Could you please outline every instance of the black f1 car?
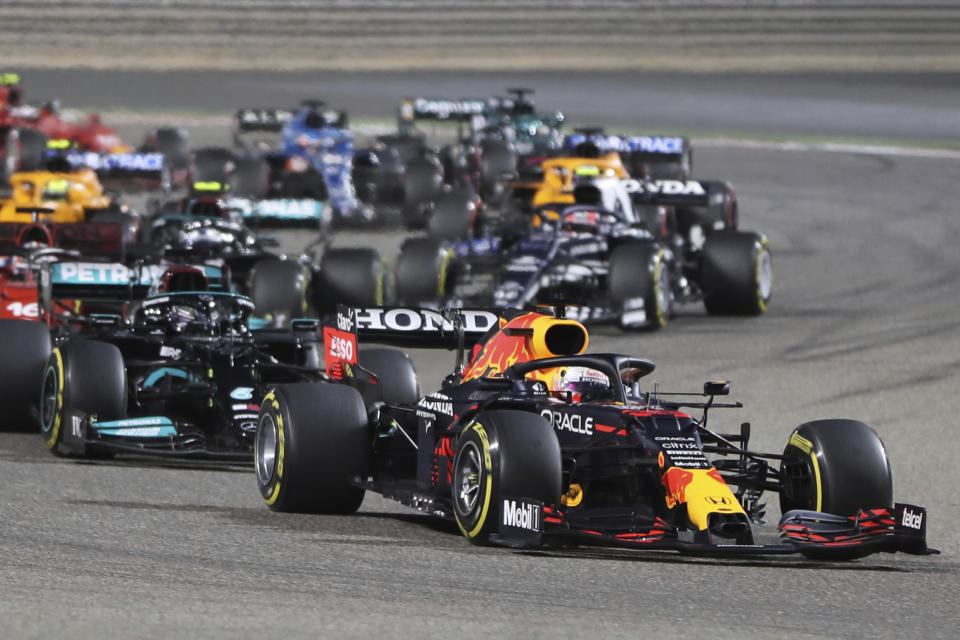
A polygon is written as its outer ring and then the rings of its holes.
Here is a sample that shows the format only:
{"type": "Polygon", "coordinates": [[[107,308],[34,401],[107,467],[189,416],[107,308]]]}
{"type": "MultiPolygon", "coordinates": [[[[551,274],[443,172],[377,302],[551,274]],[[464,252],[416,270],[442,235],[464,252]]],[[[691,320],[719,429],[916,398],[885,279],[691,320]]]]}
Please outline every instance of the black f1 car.
{"type": "Polygon", "coordinates": [[[259,405],[268,384],[321,379],[322,369],[317,320],[293,320],[290,329],[248,329],[254,301],[232,292],[207,287],[209,280],[201,267],[170,266],[154,282],[147,268],[140,273],[121,264],[78,262],[52,262],[43,267],[39,317],[47,322],[0,320],[0,355],[4,360],[0,401],[9,422],[39,422],[44,441],[54,453],[84,457],[123,452],[250,461],[259,405]]]}
{"type": "Polygon", "coordinates": [[[353,513],[368,490],[454,522],[472,543],[523,546],[581,543],[723,555],[802,554],[812,557],[852,558],[883,550],[927,554],[925,509],[893,502],[890,466],[876,431],[860,421],[831,419],[805,423],[792,431],[782,455],[750,451],[748,423],[732,434],[715,431],[706,424],[709,409],[743,405],[715,401],[729,392],[729,382],[707,382],[700,393],[666,394],[640,386],[655,364],[645,359],[608,353],[584,354],[589,338],[581,323],[528,312],[502,318],[480,310],[449,314],[406,308],[341,311],[336,325],[325,329],[327,367],[343,380],[274,386],[261,403],[255,449],[257,481],[265,501],[273,510],[321,513],[353,513]],[[416,374],[405,354],[388,350],[369,360],[357,356],[357,334],[377,341],[458,347],[460,364],[465,347],[475,342],[469,362],[456,368],[439,391],[418,399],[416,374]],[[762,492],[779,492],[782,511],[778,544],[758,544],[753,525],[763,517],[762,492]],[[686,411],[703,411],[698,419],[686,411]]]}
{"type": "Polygon", "coordinates": [[[657,329],[666,325],[677,304],[702,301],[710,313],[756,315],[765,311],[772,294],[772,261],[768,243],[762,234],[735,229],[735,222],[720,218],[710,205],[711,190],[732,194],[726,183],[690,181],[642,181],[605,178],[576,186],[576,200],[590,204],[550,204],[533,209],[525,233],[522,221],[501,220],[500,228],[479,237],[449,241],[437,237],[413,238],[404,243],[397,261],[395,284],[399,304],[520,309],[559,302],[578,306],[569,312],[575,319],[592,322],[614,322],[627,329],[657,329]],[[681,210],[674,203],[687,204],[681,210]]]}

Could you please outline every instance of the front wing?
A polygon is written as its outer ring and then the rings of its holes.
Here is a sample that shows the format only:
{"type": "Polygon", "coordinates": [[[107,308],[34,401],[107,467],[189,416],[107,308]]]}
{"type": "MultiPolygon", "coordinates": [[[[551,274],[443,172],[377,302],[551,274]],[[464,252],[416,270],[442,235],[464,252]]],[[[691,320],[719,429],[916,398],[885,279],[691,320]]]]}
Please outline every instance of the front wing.
{"type": "Polygon", "coordinates": [[[613,547],[671,551],[700,556],[737,556],[744,557],[799,554],[812,559],[835,560],[854,559],[880,552],[900,552],[916,555],[939,554],[937,550],[928,548],[926,542],[926,510],[919,506],[898,503],[894,507],[862,510],[855,516],[846,517],[811,511],[791,511],[784,515],[778,526],[780,542],[776,544],[729,544],[714,542],[709,535],[694,535],[693,540],[681,539],[676,529],[660,518],[653,519],[644,526],[634,526],[627,530],[596,530],[574,526],[566,522],[562,512],[543,506],[538,531],[520,530],[501,517],[499,534],[491,537],[493,541],[506,546],[521,547],[571,543],[613,547]]]}

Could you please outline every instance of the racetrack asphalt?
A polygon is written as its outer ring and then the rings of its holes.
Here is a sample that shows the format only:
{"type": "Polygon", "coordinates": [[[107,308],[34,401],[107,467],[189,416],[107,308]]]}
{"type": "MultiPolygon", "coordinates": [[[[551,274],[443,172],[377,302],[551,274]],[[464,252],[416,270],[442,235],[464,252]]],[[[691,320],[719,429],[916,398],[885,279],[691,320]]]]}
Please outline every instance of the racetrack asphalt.
{"type": "MultiPolygon", "coordinates": [[[[775,286],[770,312],[759,318],[712,318],[697,307],[685,308],[661,333],[636,335],[605,327],[592,332],[591,349],[648,356],[659,364],[652,376],[664,390],[698,390],[705,379],[727,378],[745,409],[712,412],[710,424],[721,431],[751,421],[755,448],[777,453],[794,426],[817,417],[852,417],[873,424],[885,442],[892,466],[896,499],[929,507],[928,543],[945,551],[940,557],[878,556],[853,562],[825,563],[796,559],[718,560],[583,548],[538,553],[472,547],[450,527],[369,494],[358,516],[328,517],[273,514],[262,504],[252,472],[128,461],[80,464],[51,457],[35,434],[0,433],[0,471],[6,485],[0,507],[0,638],[174,637],[437,637],[455,634],[528,637],[636,637],[647,634],[687,637],[955,637],[960,615],[958,438],[953,400],[960,382],[960,320],[958,316],[958,159],[882,153],[711,146],[696,149],[696,175],[729,179],[741,201],[741,227],[766,232],[774,252],[775,286]]],[[[920,139],[958,134],[925,118],[932,111],[949,115],[941,84],[915,86],[862,97],[880,112],[898,105],[898,117],[873,119],[869,135],[920,139]]],[[[365,103],[371,115],[386,115],[401,93],[443,94],[447,76],[426,74],[365,103]]],[[[612,106],[626,90],[613,74],[592,86],[590,100],[639,128],[650,121],[612,106]]],[[[854,125],[837,132],[832,110],[851,109],[852,93],[838,87],[835,99],[823,89],[820,134],[863,135],[854,125]]],[[[436,385],[453,364],[452,352],[412,352],[426,390],[436,385]]],[[[340,233],[339,245],[371,244],[392,257],[401,236],[380,231],[340,233]]],[[[689,103],[691,126],[707,131],[725,117],[709,104],[689,103]]],[[[543,105],[568,109],[555,86],[537,82],[543,105]]],[[[197,140],[229,142],[226,129],[196,129],[197,140]]],[[[790,113],[755,115],[792,134],[790,113]]],[[[353,93],[326,92],[332,105],[374,89],[360,82],[353,93]]],[[[185,94],[156,107],[179,112],[190,108],[192,96],[185,94]]],[[[232,95],[234,84],[207,77],[210,94],[232,95]]],[[[303,245],[303,235],[284,233],[283,248],[292,252],[303,245]]],[[[294,99],[311,90],[292,77],[286,91],[294,99]]],[[[749,121],[751,102],[745,100],[729,107],[746,111],[726,116],[749,121]]],[[[771,524],[779,518],[776,496],[767,496],[771,524]]],[[[61,91],[66,103],[97,106],[61,91]]],[[[134,100],[102,106],[133,108],[146,105],[134,100]]],[[[749,96],[751,79],[730,91],[749,96]]],[[[241,99],[205,106],[231,110],[241,99]]],[[[643,89],[657,104],[657,88],[643,89]]]]}

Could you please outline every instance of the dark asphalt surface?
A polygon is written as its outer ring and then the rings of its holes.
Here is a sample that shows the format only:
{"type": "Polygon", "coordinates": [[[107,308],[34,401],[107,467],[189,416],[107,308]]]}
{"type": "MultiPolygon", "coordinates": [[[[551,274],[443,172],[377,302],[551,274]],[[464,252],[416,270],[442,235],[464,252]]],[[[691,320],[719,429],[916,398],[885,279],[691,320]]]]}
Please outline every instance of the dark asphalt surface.
{"type": "MultiPolygon", "coordinates": [[[[892,461],[896,499],[930,507],[928,541],[946,553],[940,557],[882,556],[834,565],[793,559],[722,561],[586,549],[539,553],[473,548],[450,528],[370,495],[356,517],[315,517],[272,514],[261,502],[252,473],[131,463],[87,464],[54,459],[34,434],[0,433],[0,472],[6,485],[0,505],[0,638],[174,637],[436,637],[454,634],[529,637],[636,637],[647,634],[687,637],[955,637],[960,618],[958,454],[953,398],[960,383],[960,321],[956,299],[960,274],[957,170],[960,160],[889,155],[713,147],[697,149],[697,174],[732,180],[740,197],[742,226],[767,232],[775,255],[775,296],[769,313],[759,318],[711,318],[698,307],[687,308],[663,331],[650,336],[600,328],[592,334],[591,348],[636,353],[659,363],[652,377],[666,389],[697,390],[705,379],[729,378],[744,410],[712,413],[711,425],[722,430],[750,420],[757,449],[779,451],[793,426],[816,417],[855,417],[876,427],[892,461]]],[[[893,92],[880,106],[898,105],[905,137],[927,136],[926,110],[949,110],[939,85],[893,92]]],[[[449,352],[414,352],[425,389],[435,385],[453,363],[449,352]]],[[[354,233],[339,236],[338,244],[370,243],[392,256],[400,234],[354,233]]],[[[602,103],[611,114],[623,88],[612,84],[578,97],[578,104],[602,103]]],[[[420,93],[448,93],[431,74],[416,83],[420,93]]],[[[703,103],[692,120],[699,125],[723,117],[703,103]]],[[[853,90],[831,100],[825,85],[818,101],[836,105],[853,98],[853,90]]],[[[285,95],[297,97],[308,90],[289,79],[285,95]]],[[[332,103],[363,101],[329,89],[332,103]]],[[[293,251],[304,239],[287,233],[283,248],[293,251]]],[[[770,496],[768,521],[779,519],[775,496],[770,496]]],[[[357,82],[352,97],[380,89],[357,82]]],[[[227,141],[226,131],[206,131],[205,137],[227,141]]],[[[751,81],[729,90],[746,96],[751,81]]],[[[228,102],[215,80],[208,90],[228,102]]],[[[398,78],[393,97],[405,92],[398,78]]]]}

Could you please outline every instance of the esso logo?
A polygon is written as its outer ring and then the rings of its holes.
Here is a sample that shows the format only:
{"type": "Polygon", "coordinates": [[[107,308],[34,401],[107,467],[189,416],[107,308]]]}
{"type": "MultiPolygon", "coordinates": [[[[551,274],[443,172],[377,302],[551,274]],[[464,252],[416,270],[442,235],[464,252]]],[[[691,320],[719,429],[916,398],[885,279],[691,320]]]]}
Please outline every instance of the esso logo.
{"type": "Polygon", "coordinates": [[[24,303],[19,301],[15,301],[8,304],[4,309],[9,316],[15,317],[30,318],[34,319],[39,318],[39,307],[37,302],[24,303]]]}
{"type": "Polygon", "coordinates": [[[330,341],[329,350],[329,354],[335,358],[353,362],[354,354],[354,346],[352,341],[337,336],[333,336],[330,341]]]}

